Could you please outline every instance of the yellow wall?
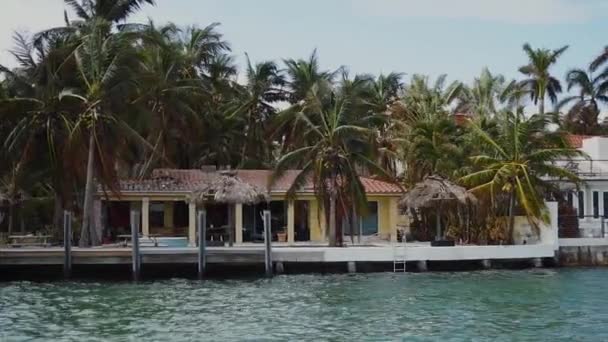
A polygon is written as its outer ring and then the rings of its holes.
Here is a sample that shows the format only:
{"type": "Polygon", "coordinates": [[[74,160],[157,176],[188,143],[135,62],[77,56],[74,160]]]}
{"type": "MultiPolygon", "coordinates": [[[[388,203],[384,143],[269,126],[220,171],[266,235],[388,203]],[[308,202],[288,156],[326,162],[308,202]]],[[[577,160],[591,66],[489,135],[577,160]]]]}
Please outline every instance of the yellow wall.
{"type": "Polygon", "coordinates": [[[168,228],[172,228],[173,226],[174,218],[173,220],[174,212],[174,203],[172,202],[167,201],[165,202],[164,203],[164,227],[168,228]]]}
{"type": "Polygon", "coordinates": [[[326,234],[325,226],[324,211],[319,209],[319,205],[318,201],[314,198],[309,199],[309,220],[310,236],[310,240],[316,242],[322,242],[327,241],[326,234]]]}

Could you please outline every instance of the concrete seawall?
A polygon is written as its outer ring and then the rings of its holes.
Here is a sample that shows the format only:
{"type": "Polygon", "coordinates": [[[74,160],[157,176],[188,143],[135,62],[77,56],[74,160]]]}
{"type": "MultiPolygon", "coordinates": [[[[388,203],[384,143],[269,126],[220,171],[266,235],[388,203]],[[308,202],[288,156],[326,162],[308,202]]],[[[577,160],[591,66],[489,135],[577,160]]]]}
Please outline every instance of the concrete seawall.
{"type": "Polygon", "coordinates": [[[575,238],[573,239],[560,239],[558,257],[560,266],[608,266],[608,239],[594,238],[575,238]]]}

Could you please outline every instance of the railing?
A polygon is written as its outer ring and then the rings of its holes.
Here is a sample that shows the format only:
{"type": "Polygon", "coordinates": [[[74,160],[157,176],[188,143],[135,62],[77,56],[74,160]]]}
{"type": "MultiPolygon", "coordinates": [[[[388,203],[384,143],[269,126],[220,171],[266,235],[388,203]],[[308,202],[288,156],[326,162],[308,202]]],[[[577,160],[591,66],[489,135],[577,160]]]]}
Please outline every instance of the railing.
{"type": "Polygon", "coordinates": [[[580,177],[608,177],[608,160],[600,159],[580,159],[578,160],[554,160],[551,164],[563,167],[576,174],[580,177]]]}

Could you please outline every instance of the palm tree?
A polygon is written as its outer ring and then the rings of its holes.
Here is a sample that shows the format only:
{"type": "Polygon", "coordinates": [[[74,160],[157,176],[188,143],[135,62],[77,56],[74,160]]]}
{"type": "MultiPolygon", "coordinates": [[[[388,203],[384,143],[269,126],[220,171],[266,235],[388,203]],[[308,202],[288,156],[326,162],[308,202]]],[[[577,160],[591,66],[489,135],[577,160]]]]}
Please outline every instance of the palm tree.
{"type": "Polygon", "coordinates": [[[587,72],[581,69],[573,69],[568,72],[566,78],[569,92],[573,88],[577,88],[578,94],[565,97],[557,105],[558,110],[568,105],[571,105],[562,123],[565,129],[570,132],[577,134],[595,134],[599,133],[600,127],[598,121],[600,110],[599,103],[604,104],[608,103],[608,95],[606,95],[608,88],[608,70],[594,77],[590,70],[587,72]]]}
{"type": "Polygon", "coordinates": [[[411,79],[410,84],[405,87],[403,96],[398,105],[393,108],[395,115],[406,122],[416,121],[437,115],[442,115],[451,111],[450,107],[453,102],[457,100],[463,89],[463,84],[458,81],[451,82],[447,87],[445,86],[447,75],[440,75],[431,86],[428,76],[414,74],[411,79]]]}
{"type": "Polygon", "coordinates": [[[494,75],[485,67],[478,78],[475,78],[472,85],[463,87],[455,112],[460,113],[465,113],[470,114],[476,117],[492,117],[499,109],[499,105],[501,101],[501,96],[505,88],[505,78],[501,75],[494,75]]]}
{"type": "Polygon", "coordinates": [[[549,122],[545,116],[535,115],[527,119],[521,111],[504,113],[496,136],[492,136],[475,124],[471,125],[473,131],[484,143],[483,150],[480,154],[472,156],[471,160],[475,168],[471,173],[461,178],[460,182],[472,187],[470,191],[489,195],[493,202],[499,201],[506,196],[508,200],[508,213],[509,217],[508,236],[512,238],[514,225],[515,207],[520,206],[532,222],[539,220],[546,222],[549,218],[543,198],[544,190],[550,189],[552,185],[547,178],[568,180],[574,182],[579,182],[578,176],[565,168],[553,164],[552,162],[559,159],[581,156],[581,152],[570,147],[564,140],[560,134],[547,131],[546,127],[549,122]]]}
{"type": "Polygon", "coordinates": [[[534,49],[527,43],[523,45],[523,49],[529,59],[528,64],[519,68],[519,71],[529,78],[522,81],[523,85],[530,90],[530,96],[535,105],[538,104],[538,111],[540,115],[545,115],[545,100],[547,96],[552,103],[557,102],[557,96],[562,90],[559,80],[554,77],[550,74],[550,69],[557,61],[561,54],[567,50],[568,46],[564,46],[556,50],[544,49],[534,49]]]}
{"type": "Polygon", "coordinates": [[[240,167],[263,167],[272,160],[272,144],[267,144],[269,129],[268,125],[277,113],[276,103],[287,99],[286,93],[283,88],[285,81],[283,76],[277,65],[270,61],[263,62],[253,65],[247,55],[246,83],[240,88],[237,101],[241,103],[236,113],[243,115],[246,123],[244,134],[245,138],[242,148],[240,167]]]}
{"type": "Polygon", "coordinates": [[[89,1],[65,0],[77,14],[81,21],[68,24],[66,31],[71,32],[77,44],[70,58],[74,59],[80,83],[79,89],[65,89],[61,97],[69,97],[81,101],[83,110],[75,124],[72,135],[77,138],[88,137],[88,152],[84,202],[80,246],[95,245],[100,243],[101,237],[97,233],[93,219],[93,198],[95,190],[94,176],[95,172],[102,183],[112,187],[115,176],[114,164],[110,159],[116,157],[115,153],[105,153],[102,141],[110,139],[117,130],[108,130],[109,126],[115,123],[117,128],[124,123],[111,112],[112,105],[119,102],[128,91],[129,82],[135,78],[127,66],[134,58],[133,42],[128,32],[118,33],[113,32],[114,23],[125,20],[145,3],[154,4],[154,0],[107,0],[89,1]],[[96,166],[97,161],[100,165],[96,166]]]}
{"type": "Polygon", "coordinates": [[[275,168],[271,183],[280,178],[288,169],[301,166],[302,170],[288,191],[287,196],[292,198],[296,191],[310,180],[313,182],[316,196],[322,209],[329,203],[328,223],[329,231],[329,246],[336,246],[337,242],[336,215],[338,200],[342,205],[342,212],[349,211],[344,203],[354,203],[359,210],[363,211],[367,204],[364,188],[360,181],[358,171],[364,169],[388,177],[387,173],[373,161],[372,153],[368,150],[362,149],[356,150],[352,148],[356,141],[360,147],[366,145],[369,140],[370,130],[365,127],[348,122],[348,109],[349,99],[336,97],[328,104],[320,93],[318,86],[313,86],[304,106],[297,114],[297,120],[303,123],[306,130],[301,132],[305,139],[305,144],[291,152],[282,155],[275,168]],[[351,197],[349,202],[345,197],[351,197]]]}
{"type": "Polygon", "coordinates": [[[602,52],[592,61],[590,65],[590,69],[591,71],[595,71],[605,64],[608,60],[608,46],[605,46],[602,52]]]}

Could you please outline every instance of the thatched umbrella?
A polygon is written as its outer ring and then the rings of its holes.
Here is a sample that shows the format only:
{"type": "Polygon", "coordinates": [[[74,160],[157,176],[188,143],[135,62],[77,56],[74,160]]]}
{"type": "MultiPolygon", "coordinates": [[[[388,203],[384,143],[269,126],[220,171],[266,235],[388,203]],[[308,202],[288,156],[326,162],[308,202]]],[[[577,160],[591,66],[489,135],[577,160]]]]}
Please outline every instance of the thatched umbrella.
{"type": "Polygon", "coordinates": [[[203,205],[211,200],[212,202],[229,204],[229,245],[232,246],[233,242],[232,219],[233,221],[233,204],[255,204],[269,201],[269,196],[266,190],[251,184],[245,182],[237,176],[235,171],[222,171],[212,177],[192,192],[191,199],[198,205],[203,205]]]}
{"type": "Polygon", "coordinates": [[[413,208],[436,208],[436,241],[442,238],[441,229],[440,214],[441,208],[445,205],[456,203],[465,205],[468,204],[474,204],[478,201],[475,196],[469,192],[465,188],[458,185],[437,175],[431,175],[426,177],[423,181],[418,183],[410,190],[406,192],[400,203],[402,207],[413,208]]]}

